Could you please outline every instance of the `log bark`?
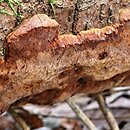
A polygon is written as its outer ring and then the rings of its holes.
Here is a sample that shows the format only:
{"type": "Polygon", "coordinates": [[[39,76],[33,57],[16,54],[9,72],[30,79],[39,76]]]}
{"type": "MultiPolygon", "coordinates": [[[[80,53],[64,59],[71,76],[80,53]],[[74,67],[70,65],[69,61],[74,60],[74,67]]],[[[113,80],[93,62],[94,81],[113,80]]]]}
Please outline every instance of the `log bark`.
{"type": "MultiPolygon", "coordinates": [[[[69,97],[77,93],[96,93],[113,87],[129,85],[130,69],[130,59],[129,55],[130,51],[130,9],[128,3],[130,2],[108,1],[99,2],[91,0],[91,1],[85,4],[85,1],[67,1],[69,4],[63,1],[61,3],[57,3],[56,14],[52,15],[58,22],[50,18],[44,14],[38,14],[24,21],[14,30],[7,36],[7,34],[10,30],[2,34],[1,39],[7,38],[5,42],[1,41],[0,54],[0,109],[1,113],[7,109],[12,104],[16,105],[17,104],[30,102],[35,104],[51,104],[56,102],[63,101],[69,97]],[[69,19],[70,9],[73,17],[69,19]],[[90,22],[85,23],[88,18],[90,22]],[[62,24],[58,24],[59,20],[62,24]],[[66,34],[69,32],[74,34],[66,34]],[[80,30],[87,30],[88,31],[82,31],[80,30]]],[[[41,5],[45,6],[44,9],[50,8],[46,1],[41,5]]],[[[26,17],[26,10],[19,9],[18,11],[22,10],[24,15],[26,17]]],[[[14,23],[11,17],[6,21],[14,23]]],[[[39,9],[38,7],[32,11],[36,12],[39,9]]],[[[5,26],[6,22],[3,23],[5,26]]]]}

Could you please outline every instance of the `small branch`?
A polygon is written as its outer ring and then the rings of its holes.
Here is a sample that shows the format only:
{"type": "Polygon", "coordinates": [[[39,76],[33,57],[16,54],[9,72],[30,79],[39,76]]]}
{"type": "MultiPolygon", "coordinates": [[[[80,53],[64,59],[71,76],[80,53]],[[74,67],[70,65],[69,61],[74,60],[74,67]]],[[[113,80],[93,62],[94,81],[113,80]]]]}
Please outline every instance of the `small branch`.
{"type": "Polygon", "coordinates": [[[102,95],[105,96],[105,95],[117,93],[122,92],[126,92],[130,91],[130,87],[128,87],[124,89],[115,90],[117,89],[110,89],[107,91],[102,92],[102,95]]]}
{"type": "MultiPolygon", "coordinates": [[[[44,118],[48,117],[55,118],[65,118],[75,120],[79,120],[79,118],[75,117],[64,116],[54,115],[44,115],[38,114],[38,115],[43,117],[44,118]]],[[[130,115],[125,115],[121,116],[115,116],[115,119],[122,119],[120,120],[126,119],[130,119],[130,115]]],[[[104,117],[88,117],[92,120],[105,120],[104,117]]]]}
{"type": "Polygon", "coordinates": [[[19,125],[23,130],[32,130],[30,128],[26,123],[15,111],[15,109],[11,108],[7,111],[12,115],[12,116],[14,119],[19,125]]]}
{"type": "MultiPolygon", "coordinates": [[[[63,118],[64,119],[65,118],[73,120],[79,120],[79,118],[78,118],[74,116],[75,117],[71,116],[73,117],[68,116],[64,116],[54,115],[48,115],[38,114],[38,115],[43,117],[44,118],[48,117],[55,118],[63,118]]],[[[129,115],[115,116],[115,119],[122,119],[120,120],[129,119],[130,117],[130,113],[129,115]]],[[[92,120],[105,120],[104,117],[88,117],[92,120]]]]}
{"type": "Polygon", "coordinates": [[[109,127],[110,125],[111,130],[119,130],[118,124],[117,123],[112,113],[108,107],[103,96],[100,94],[95,95],[96,98],[95,98],[97,101],[101,110],[103,113],[105,118],[108,123],[109,127]]]}
{"type": "Polygon", "coordinates": [[[71,99],[70,97],[67,101],[68,104],[77,115],[84,123],[89,129],[90,130],[97,130],[97,129],[93,123],[91,121],[84,113],[71,99]]]}

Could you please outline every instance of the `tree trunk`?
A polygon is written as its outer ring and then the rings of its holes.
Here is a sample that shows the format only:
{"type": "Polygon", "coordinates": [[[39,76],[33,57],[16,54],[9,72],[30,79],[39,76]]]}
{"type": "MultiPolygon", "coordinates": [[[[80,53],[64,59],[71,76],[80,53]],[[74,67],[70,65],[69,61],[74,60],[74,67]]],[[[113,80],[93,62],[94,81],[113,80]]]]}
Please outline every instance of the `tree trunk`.
{"type": "MultiPolygon", "coordinates": [[[[18,17],[11,16],[0,14],[0,36],[1,40],[0,45],[1,45],[0,56],[0,107],[1,113],[12,104],[17,104],[29,102],[40,104],[48,104],[63,101],[69,97],[77,93],[94,93],[118,86],[125,86],[130,84],[129,80],[130,74],[130,56],[129,58],[130,50],[130,14],[129,1],[112,0],[100,0],[102,1],[94,0],[59,0],[53,5],[46,0],[44,1],[24,1],[24,7],[17,7],[17,12],[23,14],[25,18],[32,17],[21,23],[22,20],[18,17]],[[32,16],[35,14],[40,14],[38,15],[32,16]],[[43,13],[49,16],[43,15],[43,13]],[[49,19],[51,18],[56,20],[49,19]]],[[[6,3],[0,6],[6,6],[6,3]]],[[[7,10],[10,11],[10,10],[7,6],[7,10]]]]}

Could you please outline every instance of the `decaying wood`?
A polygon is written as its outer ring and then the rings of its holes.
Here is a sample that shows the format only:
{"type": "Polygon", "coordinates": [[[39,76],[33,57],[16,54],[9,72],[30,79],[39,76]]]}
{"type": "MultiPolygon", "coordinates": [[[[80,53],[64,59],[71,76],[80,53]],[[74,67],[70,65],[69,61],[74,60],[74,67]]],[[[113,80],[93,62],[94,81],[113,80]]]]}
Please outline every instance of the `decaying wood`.
{"type": "Polygon", "coordinates": [[[28,102],[40,104],[45,104],[54,103],[59,101],[63,101],[74,94],[83,92],[88,93],[94,93],[108,89],[117,86],[123,86],[130,85],[129,79],[130,75],[130,56],[129,58],[130,50],[130,8],[125,8],[120,10],[120,22],[100,29],[96,28],[91,29],[87,31],[82,31],[76,35],[69,34],[61,35],[58,34],[58,29],[59,25],[56,21],[51,19],[47,16],[43,14],[39,14],[32,17],[26,20],[18,27],[14,31],[8,35],[6,45],[4,42],[4,48],[2,48],[1,54],[4,52],[9,52],[5,55],[0,55],[0,107],[1,113],[11,105],[11,104],[23,102],[28,102]]]}

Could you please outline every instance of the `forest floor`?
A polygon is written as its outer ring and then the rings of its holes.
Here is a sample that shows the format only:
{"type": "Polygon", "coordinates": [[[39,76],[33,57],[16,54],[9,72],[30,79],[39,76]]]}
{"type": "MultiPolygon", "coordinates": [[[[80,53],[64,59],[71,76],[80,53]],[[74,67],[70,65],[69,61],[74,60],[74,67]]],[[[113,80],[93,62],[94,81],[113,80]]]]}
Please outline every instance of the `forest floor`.
{"type": "MultiPolygon", "coordinates": [[[[40,130],[88,130],[86,126],[83,123],[72,110],[66,102],[62,102],[64,103],[59,103],[52,106],[40,106],[36,105],[28,104],[23,107],[23,109],[19,108],[16,110],[22,118],[31,128],[31,129],[40,130]]],[[[113,114],[116,119],[121,130],[129,130],[130,126],[130,113],[129,115],[130,107],[130,91],[128,91],[130,88],[128,87],[124,87],[122,88],[117,88],[113,89],[112,94],[108,91],[103,92],[102,94],[106,95],[106,101],[113,114]]],[[[71,98],[73,99],[73,100],[82,110],[93,122],[99,130],[110,130],[104,117],[100,109],[99,108],[98,104],[93,97],[85,95],[81,94],[83,95],[77,95],[71,98]]],[[[12,117],[7,111],[6,114],[5,112],[1,118],[0,116],[0,130],[7,130],[5,129],[13,130],[17,130],[20,128],[19,127],[12,117]]]]}

